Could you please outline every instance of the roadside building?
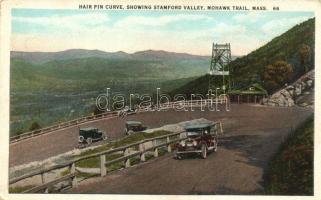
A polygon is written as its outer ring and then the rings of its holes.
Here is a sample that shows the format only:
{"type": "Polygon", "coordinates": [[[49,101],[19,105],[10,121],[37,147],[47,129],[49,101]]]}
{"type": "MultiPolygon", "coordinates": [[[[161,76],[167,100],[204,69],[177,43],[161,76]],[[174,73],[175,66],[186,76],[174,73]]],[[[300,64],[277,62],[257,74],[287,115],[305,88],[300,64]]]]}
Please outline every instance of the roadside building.
{"type": "Polygon", "coordinates": [[[256,83],[252,84],[249,85],[249,86],[239,89],[233,89],[228,92],[229,97],[231,102],[237,102],[238,104],[243,103],[261,103],[263,98],[267,97],[268,93],[267,92],[260,84],[256,83]]]}

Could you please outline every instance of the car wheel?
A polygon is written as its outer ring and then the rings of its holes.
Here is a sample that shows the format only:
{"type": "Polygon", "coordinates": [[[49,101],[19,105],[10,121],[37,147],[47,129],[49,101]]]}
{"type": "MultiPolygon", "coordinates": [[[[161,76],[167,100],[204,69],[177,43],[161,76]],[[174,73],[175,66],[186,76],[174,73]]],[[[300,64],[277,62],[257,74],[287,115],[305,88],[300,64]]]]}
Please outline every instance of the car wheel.
{"type": "Polygon", "coordinates": [[[88,145],[92,144],[92,138],[88,138],[87,137],[86,142],[88,145]]]}
{"type": "Polygon", "coordinates": [[[215,141],[214,145],[215,143],[214,148],[214,152],[217,152],[218,146],[217,140],[215,140],[215,141]]]}
{"type": "Polygon", "coordinates": [[[217,146],[216,146],[213,151],[216,152],[217,152],[217,146]]]}
{"type": "Polygon", "coordinates": [[[178,154],[175,154],[175,157],[177,160],[181,160],[182,158],[182,156],[178,154]]]}
{"type": "Polygon", "coordinates": [[[103,134],[102,136],[102,140],[107,140],[107,135],[103,134]]]}
{"type": "Polygon", "coordinates": [[[79,143],[83,143],[84,141],[84,137],[83,136],[79,136],[79,143]]]}
{"type": "Polygon", "coordinates": [[[206,159],[207,155],[207,149],[205,144],[203,144],[201,148],[201,155],[203,159],[206,159]]]}

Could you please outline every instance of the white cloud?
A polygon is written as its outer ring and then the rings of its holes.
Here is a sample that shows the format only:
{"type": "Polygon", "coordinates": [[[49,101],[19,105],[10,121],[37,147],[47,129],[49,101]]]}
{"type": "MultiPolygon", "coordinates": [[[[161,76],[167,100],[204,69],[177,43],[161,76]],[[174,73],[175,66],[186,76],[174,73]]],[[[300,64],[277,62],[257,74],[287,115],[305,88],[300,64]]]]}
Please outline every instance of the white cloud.
{"type": "MultiPolygon", "coordinates": [[[[121,51],[132,52],[149,49],[155,49],[206,55],[211,54],[211,43],[231,43],[232,51],[233,55],[244,55],[261,46],[276,35],[285,31],[289,28],[306,19],[301,17],[286,19],[271,20],[254,30],[245,24],[241,23],[235,23],[213,22],[211,26],[200,28],[195,28],[186,30],[168,29],[163,27],[174,22],[178,23],[183,21],[190,22],[188,21],[209,20],[214,21],[213,18],[203,15],[190,14],[168,15],[157,17],[153,17],[133,16],[124,18],[119,21],[112,27],[108,15],[101,13],[87,13],[82,15],[42,17],[32,17],[26,18],[14,17],[15,20],[25,23],[43,24],[45,29],[49,26],[54,26],[55,33],[50,33],[43,31],[21,34],[13,33],[12,42],[12,50],[29,51],[57,51],[74,48],[97,49],[108,51],[121,51]],[[138,29],[134,27],[138,26],[150,26],[138,29]],[[150,28],[150,27],[162,27],[158,29],[150,28]],[[94,25],[89,28],[85,27],[87,25],[94,25]]],[[[248,14],[237,17],[239,20],[244,20],[250,15],[248,14]]]]}
{"type": "Polygon", "coordinates": [[[67,16],[53,15],[49,17],[13,17],[13,21],[17,22],[34,24],[39,25],[46,27],[71,28],[69,29],[82,27],[88,25],[96,25],[106,23],[109,21],[109,17],[105,14],[101,13],[85,13],[83,14],[71,15],[67,16]]]}
{"type": "Polygon", "coordinates": [[[238,14],[232,18],[238,23],[244,23],[248,22],[253,23],[257,21],[264,16],[262,14],[261,12],[249,12],[245,14],[238,14]]]}
{"type": "Polygon", "coordinates": [[[306,20],[307,20],[308,17],[296,17],[294,18],[285,18],[272,20],[267,22],[268,23],[263,24],[260,30],[265,34],[269,34],[271,36],[275,36],[284,32],[292,27],[297,24],[306,20]]]}
{"type": "Polygon", "coordinates": [[[181,21],[189,21],[206,20],[210,20],[213,18],[203,15],[188,15],[180,14],[178,15],[171,15],[156,17],[133,16],[127,17],[119,21],[114,25],[117,27],[122,27],[137,26],[141,25],[146,26],[164,26],[169,24],[170,23],[181,21]]]}
{"type": "Polygon", "coordinates": [[[121,27],[112,27],[108,28],[101,26],[90,29],[85,29],[81,32],[71,32],[67,35],[62,32],[57,32],[57,34],[46,35],[44,34],[26,34],[22,35],[14,34],[12,42],[13,46],[13,50],[36,51],[42,51],[43,45],[46,42],[46,48],[50,47],[50,51],[57,51],[74,48],[99,49],[106,51],[116,51],[120,50],[128,52],[132,52],[149,49],[154,49],[178,52],[185,52],[194,54],[207,55],[211,53],[211,42],[224,43],[229,42],[232,46],[232,53],[238,55],[242,55],[247,53],[257,47],[259,41],[246,33],[246,28],[241,25],[226,24],[221,22],[214,26],[205,29],[191,30],[186,31],[145,29],[125,29],[126,31],[121,27]]]}
{"type": "Polygon", "coordinates": [[[216,28],[212,30],[214,34],[227,35],[235,35],[244,34],[246,31],[246,27],[242,25],[232,25],[230,24],[220,23],[214,27],[216,28]]]}

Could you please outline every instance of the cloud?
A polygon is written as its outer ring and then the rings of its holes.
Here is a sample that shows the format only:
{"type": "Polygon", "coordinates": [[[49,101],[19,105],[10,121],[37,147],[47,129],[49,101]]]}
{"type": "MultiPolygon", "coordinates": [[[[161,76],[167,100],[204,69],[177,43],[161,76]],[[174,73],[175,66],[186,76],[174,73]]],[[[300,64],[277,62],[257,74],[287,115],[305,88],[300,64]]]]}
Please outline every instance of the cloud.
{"type": "Polygon", "coordinates": [[[191,21],[206,20],[210,20],[213,18],[203,15],[190,15],[181,14],[177,15],[171,15],[156,17],[135,16],[133,16],[127,17],[119,21],[114,25],[117,27],[121,27],[140,26],[155,26],[153,27],[159,26],[163,26],[180,21],[191,21]]]}
{"type": "Polygon", "coordinates": [[[84,14],[67,15],[69,16],[54,15],[46,17],[13,17],[13,22],[24,23],[47,27],[62,28],[70,28],[68,29],[78,28],[89,25],[95,26],[93,25],[105,24],[109,21],[109,17],[105,14],[101,13],[82,13],[84,14]]]}
{"type": "Polygon", "coordinates": [[[263,16],[261,12],[249,12],[245,14],[238,14],[232,18],[238,23],[245,23],[249,22],[252,23],[256,22],[262,18],[263,16]]]}
{"type": "Polygon", "coordinates": [[[246,27],[243,25],[235,24],[237,25],[230,24],[220,23],[215,26],[215,29],[212,29],[212,30],[214,34],[227,35],[234,35],[232,36],[243,34],[247,31],[246,27]]]}
{"type": "Polygon", "coordinates": [[[308,17],[296,17],[294,18],[285,18],[272,20],[267,22],[268,23],[263,24],[260,30],[265,34],[269,34],[271,36],[275,36],[284,32],[289,29],[295,25],[300,23],[308,19],[308,17]]]}
{"type": "Polygon", "coordinates": [[[124,29],[120,27],[112,27],[108,28],[101,26],[90,29],[85,29],[80,32],[71,32],[67,35],[61,32],[57,32],[57,34],[46,35],[42,34],[30,34],[18,35],[14,34],[12,40],[13,50],[38,51],[42,51],[43,45],[46,42],[46,48],[50,47],[50,51],[58,51],[70,48],[100,49],[106,51],[116,51],[120,50],[128,52],[132,52],[149,49],[155,49],[204,55],[209,55],[211,52],[211,46],[212,42],[221,43],[231,43],[232,47],[232,53],[238,55],[243,55],[256,48],[260,41],[250,35],[246,34],[247,30],[245,26],[237,24],[235,25],[221,22],[213,26],[207,28],[190,30],[186,31],[185,30],[133,29],[124,29]]]}
{"type": "Polygon", "coordinates": [[[110,13],[85,13],[66,16],[58,15],[54,15],[46,17],[13,17],[14,22],[20,22],[19,27],[26,31],[20,32],[13,32],[12,37],[12,50],[31,51],[58,51],[75,48],[96,49],[107,51],[121,51],[132,52],[149,49],[155,49],[206,55],[211,54],[211,46],[212,42],[221,43],[231,43],[232,49],[232,53],[238,55],[244,55],[264,44],[269,40],[296,24],[305,20],[307,18],[301,17],[274,19],[267,17],[259,20],[260,24],[256,24],[241,23],[242,20],[246,20],[253,18],[258,14],[241,14],[234,16],[234,20],[224,21],[219,21],[213,17],[201,14],[185,14],[153,16],[124,16],[121,18],[109,18],[110,13]],[[171,29],[168,25],[176,26],[184,23],[188,29],[176,28],[171,29]],[[40,29],[34,30],[28,29],[31,24],[35,25],[39,25],[40,29]],[[201,25],[201,21],[206,23],[201,25]]]}

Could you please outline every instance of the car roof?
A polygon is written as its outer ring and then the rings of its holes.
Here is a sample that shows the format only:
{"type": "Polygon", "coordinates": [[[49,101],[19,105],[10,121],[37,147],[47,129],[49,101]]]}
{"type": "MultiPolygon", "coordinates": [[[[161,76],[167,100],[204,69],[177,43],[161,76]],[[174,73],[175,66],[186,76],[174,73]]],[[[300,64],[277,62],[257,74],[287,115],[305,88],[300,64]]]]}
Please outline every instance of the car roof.
{"type": "Polygon", "coordinates": [[[90,127],[86,127],[88,128],[82,128],[79,130],[84,131],[88,131],[93,130],[98,128],[90,127]]]}
{"type": "Polygon", "coordinates": [[[127,121],[126,124],[131,125],[138,125],[142,124],[142,122],[136,121],[127,121]]]}
{"type": "Polygon", "coordinates": [[[203,123],[201,124],[194,124],[185,126],[186,131],[188,129],[198,129],[207,128],[211,126],[211,124],[209,123],[203,123]]]}

